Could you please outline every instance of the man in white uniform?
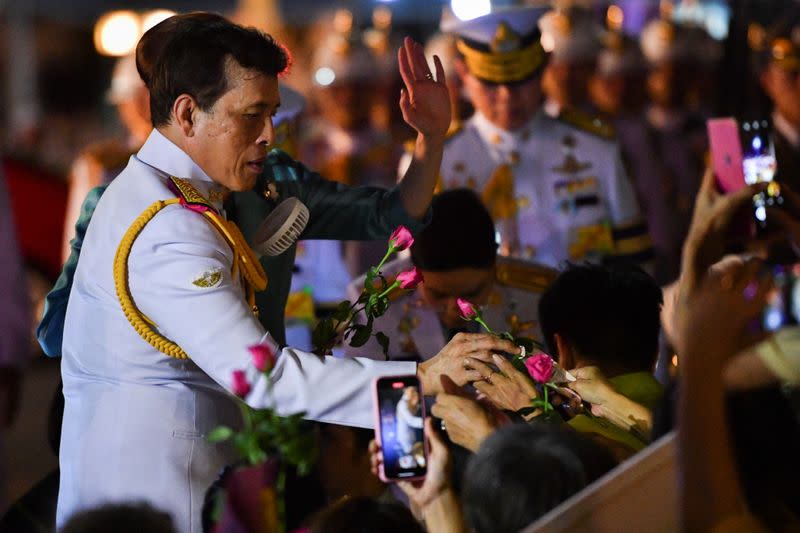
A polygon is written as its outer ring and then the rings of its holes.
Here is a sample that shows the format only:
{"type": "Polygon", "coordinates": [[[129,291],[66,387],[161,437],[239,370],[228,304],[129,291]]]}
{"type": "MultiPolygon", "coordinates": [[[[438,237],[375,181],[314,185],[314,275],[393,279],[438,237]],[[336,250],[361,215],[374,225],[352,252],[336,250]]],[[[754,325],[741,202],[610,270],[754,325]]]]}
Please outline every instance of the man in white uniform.
{"type": "MultiPolygon", "coordinates": [[[[228,192],[251,189],[264,165],[267,148],[273,142],[272,117],[280,104],[277,77],[287,66],[287,52],[266,35],[230,23],[192,26],[176,36],[148,79],[154,132],[102,196],[86,232],[66,312],[62,367],[65,407],[60,456],[61,476],[57,517],[59,527],[76,511],[110,501],[145,500],[171,513],[180,532],[199,532],[203,495],[223,465],[236,460],[229,446],[208,443],[206,436],[218,424],[239,425],[238,410],[228,391],[233,390],[232,372],[243,369],[253,387],[244,399],[253,408],[273,404],[282,415],[305,410],[309,419],[366,427],[371,427],[370,382],[378,375],[417,373],[427,394],[440,390],[439,374],[446,373],[461,383],[480,376],[462,368],[462,354],[444,354],[418,366],[409,363],[322,359],[290,348],[283,349],[271,374],[272,403],[267,393],[268,381],[252,366],[247,347],[262,342],[277,348],[253,312],[252,290],[264,289],[264,274],[235,226],[225,220],[222,202],[228,192]]],[[[419,45],[408,39],[401,51],[401,67],[407,90],[401,102],[405,118],[419,131],[418,148],[411,177],[412,190],[429,192],[403,201],[408,213],[422,218],[430,201],[450,115],[440,66],[434,81],[419,45]]],[[[511,344],[486,338],[475,341],[487,361],[491,350],[513,351],[511,344]]]]}
{"type": "Polygon", "coordinates": [[[557,267],[565,260],[600,260],[611,256],[637,262],[647,262],[653,254],[632,186],[624,172],[618,145],[610,128],[588,117],[565,111],[556,118],[549,117],[541,109],[541,73],[548,59],[541,42],[537,22],[543,10],[531,7],[493,7],[491,13],[471,20],[443,23],[443,30],[456,34],[460,56],[454,65],[476,113],[446,143],[441,172],[442,187],[446,188],[469,187],[480,194],[496,222],[501,243],[500,253],[557,267]]]}

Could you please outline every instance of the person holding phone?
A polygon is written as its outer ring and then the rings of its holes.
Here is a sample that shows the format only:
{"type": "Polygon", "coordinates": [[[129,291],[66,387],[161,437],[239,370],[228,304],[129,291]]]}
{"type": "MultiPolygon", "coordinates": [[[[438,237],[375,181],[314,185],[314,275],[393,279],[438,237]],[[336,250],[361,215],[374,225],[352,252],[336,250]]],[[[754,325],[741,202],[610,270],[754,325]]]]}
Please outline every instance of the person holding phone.
{"type": "Polygon", "coordinates": [[[753,62],[760,85],[773,104],[772,121],[774,128],[775,151],[778,165],[777,180],[800,191],[800,7],[793,5],[769,28],[762,28],[756,25],[751,26],[752,31],[748,32],[750,46],[753,53],[753,62]]]}

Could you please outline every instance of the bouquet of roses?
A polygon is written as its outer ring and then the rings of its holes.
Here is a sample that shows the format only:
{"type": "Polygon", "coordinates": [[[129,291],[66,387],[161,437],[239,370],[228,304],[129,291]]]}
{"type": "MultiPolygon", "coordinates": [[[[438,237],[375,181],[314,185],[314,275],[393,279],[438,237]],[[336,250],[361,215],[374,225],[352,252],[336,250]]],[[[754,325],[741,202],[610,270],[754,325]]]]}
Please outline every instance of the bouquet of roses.
{"type": "Polygon", "coordinates": [[[386,253],[378,265],[371,268],[367,272],[362,292],[356,302],[344,301],[340,302],[331,316],[319,321],[312,334],[312,342],[318,355],[329,354],[340,338],[353,347],[363,346],[373,334],[383,351],[385,357],[388,353],[389,339],[383,332],[373,332],[374,319],[384,315],[390,304],[390,295],[397,290],[411,290],[423,282],[423,276],[416,267],[398,274],[391,283],[382,275],[381,269],[389,258],[396,253],[407,249],[415,242],[411,233],[405,226],[399,226],[390,236],[386,253]],[[366,323],[358,323],[353,320],[362,312],[366,319],[366,323]]]}
{"type": "MultiPolygon", "coordinates": [[[[237,398],[243,421],[243,430],[237,431],[227,426],[218,426],[208,436],[209,442],[221,442],[231,440],[238,454],[246,464],[256,467],[248,475],[254,490],[258,491],[264,514],[259,520],[259,528],[268,531],[284,531],[286,522],[285,499],[286,467],[293,466],[301,476],[308,474],[317,458],[317,449],[314,433],[303,427],[304,412],[282,417],[272,408],[255,409],[243,402],[252,389],[246,370],[236,370],[231,374],[232,389],[237,398]]],[[[257,344],[249,348],[252,366],[267,379],[267,397],[271,396],[272,383],[269,378],[277,360],[275,351],[267,344],[257,344]]],[[[229,510],[224,499],[218,498],[215,510],[216,519],[229,510]]]]}

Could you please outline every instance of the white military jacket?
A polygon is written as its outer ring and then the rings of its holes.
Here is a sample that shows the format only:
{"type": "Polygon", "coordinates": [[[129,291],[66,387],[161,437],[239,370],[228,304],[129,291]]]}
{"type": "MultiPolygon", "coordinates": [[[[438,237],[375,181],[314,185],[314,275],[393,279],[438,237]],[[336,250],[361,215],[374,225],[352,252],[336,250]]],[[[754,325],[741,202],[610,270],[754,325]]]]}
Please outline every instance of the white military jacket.
{"type": "Polygon", "coordinates": [[[646,225],[642,224],[639,208],[632,185],[625,174],[617,144],[606,135],[597,135],[559,119],[552,118],[540,111],[525,126],[514,132],[499,129],[478,111],[446,143],[441,170],[441,184],[444,189],[467,187],[481,195],[497,226],[501,244],[500,253],[557,267],[565,260],[591,260],[610,255],[634,255],[650,249],[646,225]]]}
{"type": "MultiPolygon", "coordinates": [[[[556,271],[538,265],[498,256],[496,268],[496,279],[487,303],[482,310],[483,319],[497,333],[507,331],[517,336],[532,338],[541,342],[542,337],[538,320],[538,302],[543,291],[556,276],[556,271]]],[[[392,298],[390,307],[385,314],[374,321],[373,332],[381,331],[390,338],[388,356],[390,360],[414,360],[425,361],[436,355],[447,343],[446,333],[434,309],[427,305],[417,290],[404,291],[398,289],[398,296],[392,298]]],[[[384,359],[383,351],[373,336],[364,346],[356,348],[345,344],[345,357],[364,357],[384,359]]],[[[390,281],[399,273],[414,268],[410,258],[405,257],[396,259],[386,264],[382,270],[383,275],[390,281]]],[[[351,283],[348,290],[350,300],[354,301],[359,297],[366,277],[362,276],[351,283]]],[[[474,332],[483,332],[482,328],[475,324],[474,332]]],[[[469,329],[473,323],[465,321],[463,326],[469,329]]]]}
{"type": "MultiPolygon", "coordinates": [[[[207,442],[206,435],[219,424],[238,426],[241,420],[230,391],[233,370],[246,370],[253,388],[246,400],[253,408],[266,405],[266,381],[251,364],[247,346],[260,342],[273,342],[245,302],[243,288],[231,276],[233,253],[226,241],[202,215],[175,204],[162,209],[144,228],[132,247],[128,262],[130,291],[137,308],[157,326],[159,332],[182,347],[191,359],[182,361],[165,356],[143,340],[125,318],[115,292],[112,267],[119,242],[134,220],[155,201],[175,198],[166,183],[170,176],[184,178],[220,208],[221,191],[190,158],[156,130],[102,196],[86,233],[66,313],[62,364],[65,404],[60,454],[61,477],[56,524],[61,527],[73,512],[107,502],[143,500],[171,513],[179,532],[201,532],[200,517],[204,494],[223,466],[236,460],[229,446],[207,442]]],[[[414,363],[377,363],[369,359],[337,360],[286,348],[281,351],[272,376],[275,405],[283,415],[305,410],[308,419],[364,427],[372,427],[371,381],[378,375],[415,374],[414,363]]]]}

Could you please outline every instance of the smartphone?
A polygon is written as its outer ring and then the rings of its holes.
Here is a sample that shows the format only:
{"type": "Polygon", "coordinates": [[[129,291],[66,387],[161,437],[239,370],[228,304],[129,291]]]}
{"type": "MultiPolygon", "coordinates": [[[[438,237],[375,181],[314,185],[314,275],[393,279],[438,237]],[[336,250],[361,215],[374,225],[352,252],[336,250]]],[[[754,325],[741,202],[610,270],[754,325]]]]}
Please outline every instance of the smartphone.
{"type": "Polygon", "coordinates": [[[709,119],[707,125],[713,168],[719,190],[725,193],[735,192],[746,186],[743,161],[742,148],[740,140],[739,128],[736,120],[732,118],[709,119]]]}
{"type": "Polygon", "coordinates": [[[773,332],[784,327],[800,323],[800,264],[791,265],[766,265],[772,274],[773,286],[767,295],[766,304],[762,316],[762,326],[764,331],[773,332]]]}
{"type": "Polygon", "coordinates": [[[755,120],[742,120],[739,125],[742,153],[744,180],[746,184],[769,183],[766,190],[753,197],[754,214],[758,228],[764,230],[767,226],[766,208],[783,205],[784,200],[781,195],[780,186],[774,179],[777,170],[777,166],[771,124],[765,118],[755,120]]]}
{"type": "Polygon", "coordinates": [[[380,479],[386,482],[421,479],[425,476],[427,469],[427,444],[424,428],[425,411],[423,394],[419,380],[415,375],[379,377],[373,383],[376,437],[381,446],[383,458],[383,462],[380,472],[380,479]]]}
{"type": "Polygon", "coordinates": [[[767,190],[753,196],[753,215],[757,228],[763,231],[767,226],[767,208],[782,205],[784,201],[780,193],[780,185],[774,181],[777,167],[771,124],[767,119],[747,119],[738,121],[732,118],[710,119],[707,123],[713,168],[716,176],[718,188],[725,193],[735,192],[750,184],[769,182],[767,190]]]}

